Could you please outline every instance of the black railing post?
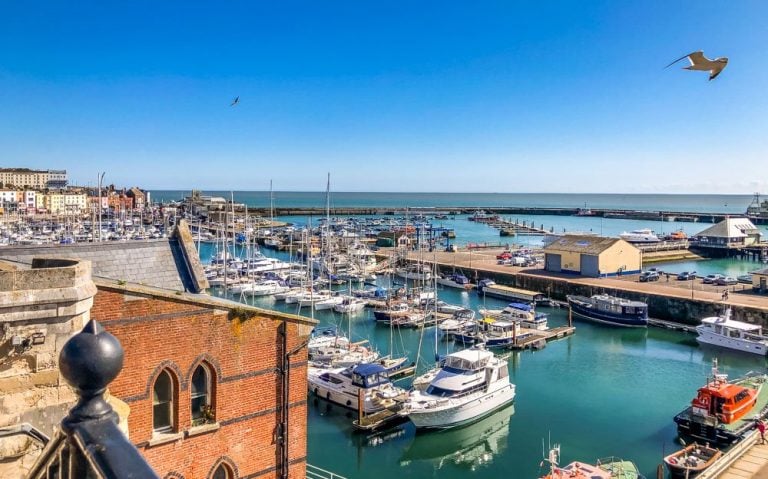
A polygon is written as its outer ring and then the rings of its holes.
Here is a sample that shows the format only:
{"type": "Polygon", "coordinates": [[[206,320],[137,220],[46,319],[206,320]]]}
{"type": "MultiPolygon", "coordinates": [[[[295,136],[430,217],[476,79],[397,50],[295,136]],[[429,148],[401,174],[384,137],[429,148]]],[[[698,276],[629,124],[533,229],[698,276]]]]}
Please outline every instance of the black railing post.
{"type": "Polygon", "coordinates": [[[117,426],[118,416],[104,397],[107,386],[121,371],[123,363],[123,350],[117,338],[105,331],[97,321],[91,320],[81,332],[71,338],[63,347],[59,357],[60,370],[68,384],[74,388],[79,400],[62,422],[62,431],[66,436],[66,445],[61,455],[62,478],[79,478],[84,477],[116,478],[129,477],[154,478],[158,477],[117,426]]]}

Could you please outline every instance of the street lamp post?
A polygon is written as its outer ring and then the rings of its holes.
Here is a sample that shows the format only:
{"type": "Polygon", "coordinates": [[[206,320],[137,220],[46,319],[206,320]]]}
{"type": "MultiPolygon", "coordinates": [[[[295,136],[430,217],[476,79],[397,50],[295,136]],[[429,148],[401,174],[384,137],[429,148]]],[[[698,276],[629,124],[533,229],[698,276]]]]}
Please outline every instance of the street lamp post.
{"type": "Polygon", "coordinates": [[[98,205],[98,224],[99,232],[98,237],[100,243],[102,240],[102,183],[105,172],[102,172],[98,177],[98,196],[99,200],[98,205]]]}

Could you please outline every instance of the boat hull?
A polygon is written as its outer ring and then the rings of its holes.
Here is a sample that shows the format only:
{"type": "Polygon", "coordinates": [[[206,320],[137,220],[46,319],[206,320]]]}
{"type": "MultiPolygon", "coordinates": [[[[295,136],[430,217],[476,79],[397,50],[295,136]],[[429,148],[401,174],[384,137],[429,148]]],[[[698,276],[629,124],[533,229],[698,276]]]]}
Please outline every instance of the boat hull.
{"type": "Polygon", "coordinates": [[[580,302],[569,298],[569,303],[573,315],[580,318],[599,323],[613,326],[626,327],[647,327],[647,318],[630,317],[610,314],[602,311],[598,311],[588,307],[580,302]]]}
{"type": "Polygon", "coordinates": [[[512,383],[492,392],[478,396],[458,406],[433,410],[426,410],[412,411],[407,415],[418,429],[445,429],[460,426],[474,422],[513,402],[515,395],[515,387],[512,383]]]}
{"type": "Polygon", "coordinates": [[[764,356],[768,354],[768,344],[760,341],[751,341],[739,338],[735,338],[714,334],[702,328],[697,328],[699,335],[696,339],[698,343],[749,353],[756,354],[764,356]]]}

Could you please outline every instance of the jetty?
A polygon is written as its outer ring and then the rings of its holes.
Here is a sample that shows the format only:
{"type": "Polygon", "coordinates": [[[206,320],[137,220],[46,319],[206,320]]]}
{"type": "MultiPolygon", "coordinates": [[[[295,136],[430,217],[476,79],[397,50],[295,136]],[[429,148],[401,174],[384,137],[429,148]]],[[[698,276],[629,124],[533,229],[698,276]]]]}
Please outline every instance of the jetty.
{"type": "Polygon", "coordinates": [[[571,325],[553,328],[546,330],[536,330],[524,328],[520,329],[521,335],[525,334],[525,336],[514,341],[510,348],[514,350],[535,349],[541,349],[546,346],[547,342],[569,336],[575,333],[575,327],[571,325]]]}
{"type": "Polygon", "coordinates": [[[768,477],[768,444],[760,444],[759,432],[752,430],[744,438],[724,454],[706,470],[697,476],[698,479],[763,479],[768,477]]]}

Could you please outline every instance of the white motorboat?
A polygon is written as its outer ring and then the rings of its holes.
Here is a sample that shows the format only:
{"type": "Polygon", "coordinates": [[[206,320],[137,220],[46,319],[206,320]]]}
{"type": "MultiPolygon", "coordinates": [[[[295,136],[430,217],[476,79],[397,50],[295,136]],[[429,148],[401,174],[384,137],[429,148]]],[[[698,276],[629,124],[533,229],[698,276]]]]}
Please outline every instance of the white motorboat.
{"type": "Polygon", "coordinates": [[[259,283],[253,284],[242,292],[243,294],[251,296],[264,296],[281,292],[287,291],[289,288],[277,281],[273,280],[266,280],[259,283]]]}
{"type": "Polygon", "coordinates": [[[396,269],[395,274],[406,279],[414,280],[429,281],[432,277],[431,271],[423,266],[418,264],[409,264],[408,266],[396,269]]]}
{"type": "Polygon", "coordinates": [[[363,411],[367,414],[375,413],[395,404],[395,399],[404,398],[407,392],[391,383],[386,370],[383,366],[376,364],[361,364],[347,368],[327,369],[309,367],[308,380],[309,390],[317,396],[350,409],[358,410],[361,402],[363,411]]]}
{"type": "Polygon", "coordinates": [[[344,297],[340,295],[332,296],[329,298],[315,302],[314,305],[315,310],[319,310],[332,309],[336,306],[340,304],[344,301],[344,297]]]}
{"type": "Polygon", "coordinates": [[[475,328],[476,324],[475,318],[475,314],[474,310],[464,309],[463,310],[455,312],[452,317],[443,321],[437,325],[438,330],[444,335],[450,336],[454,334],[459,334],[475,328]]]}
{"type": "Polygon", "coordinates": [[[450,275],[441,275],[440,277],[436,278],[436,282],[441,285],[453,288],[459,289],[463,289],[467,290],[473,288],[473,286],[468,278],[462,274],[458,273],[454,273],[450,275]]]}
{"type": "MultiPolygon", "coordinates": [[[[323,290],[321,291],[312,291],[303,293],[298,299],[297,301],[300,307],[306,307],[315,305],[317,302],[326,300],[332,297],[330,290],[323,290]]],[[[288,300],[286,297],[286,301],[288,300]]]]}
{"type": "Polygon", "coordinates": [[[723,315],[704,318],[696,329],[698,335],[697,342],[707,344],[765,356],[768,352],[768,337],[764,336],[760,325],[738,321],[731,319],[731,309],[727,308],[723,315]]]}
{"type": "Polygon", "coordinates": [[[545,313],[536,313],[533,307],[526,304],[513,302],[503,309],[499,310],[484,309],[484,308],[479,309],[480,314],[486,317],[490,317],[495,319],[511,321],[519,321],[521,327],[530,329],[543,330],[549,330],[547,316],[545,313]]]}
{"type": "Polygon", "coordinates": [[[656,243],[661,241],[659,237],[650,229],[639,229],[628,232],[624,232],[619,235],[620,238],[628,242],[633,243],[656,243]]]}
{"type": "Polygon", "coordinates": [[[475,347],[450,354],[444,358],[440,369],[431,381],[425,391],[415,390],[411,392],[400,414],[407,415],[417,428],[448,428],[476,421],[514,400],[515,394],[515,385],[510,383],[507,361],[494,356],[493,353],[482,348],[475,347]]]}
{"type": "Polygon", "coordinates": [[[333,307],[334,311],[341,313],[355,313],[363,310],[367,304],[366,301],[362,300],[358,298],[350,297],[345,297],[341,303],[336,305],[333,307]]]}

